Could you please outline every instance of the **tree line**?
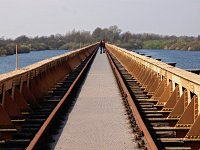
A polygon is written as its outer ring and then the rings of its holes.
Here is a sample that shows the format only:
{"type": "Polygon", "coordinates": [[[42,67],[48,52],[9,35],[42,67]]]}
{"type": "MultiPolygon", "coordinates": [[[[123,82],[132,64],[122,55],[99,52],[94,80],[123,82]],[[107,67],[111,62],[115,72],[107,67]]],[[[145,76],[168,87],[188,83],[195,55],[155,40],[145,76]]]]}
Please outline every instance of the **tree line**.
{"type": "Polygon", "coordinates": [[[61,49],[59,50],[68,49],[76,49],[82,46],[88,45],[101,40],[104,39],[110,43],[114,44],[127,49],[166,49],[189,50],[200,50],[200,36],[196,37],[188,36],[170,36],[166,35],[166,36],[156,34],[148,33],[137,34],[129,32],[122,32],[122,30],[118,28],[119,27],[115,25],[107,28],[103,28],[97,27],[93,32],[87,31],[78,31],[74,30],[67,33],[63,35],[59,34],[47,36],[35,37],[28,37],[25,35],[20,36],[15,39],[10,39],[0,38],[0,55],[10,55],[15,53],[15,45],[19,43],[19,52],[24,53],[37,50],[52,50],[61,49]]]}

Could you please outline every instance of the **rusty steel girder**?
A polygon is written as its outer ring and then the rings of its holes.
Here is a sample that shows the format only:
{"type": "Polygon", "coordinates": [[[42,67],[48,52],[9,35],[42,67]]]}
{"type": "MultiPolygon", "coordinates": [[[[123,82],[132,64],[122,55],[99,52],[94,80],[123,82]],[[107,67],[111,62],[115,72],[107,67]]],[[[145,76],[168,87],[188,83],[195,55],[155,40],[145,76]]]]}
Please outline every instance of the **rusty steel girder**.
{"type": "Polygon", "coordinates": [[[187,128],[186,132],[182,138],[186,142],[196,141],[194,145],[200,142],[200,107],[200,76],[184,70],[169,65],[165,63],[155,59],[144,56],[138,54],[110,44],[106,44],[106,47],[109,52],[110,53],[117,58],[117,59],[122,65],[137,81],[141,87],[154,102],[158,104],[154,105],[162,112],[167,112],[166,120],[173,120],[172,128],[176,129],[187,128]]]}
{"type": "Polygon", "coordinates": [[[123,93],[123,94],[128,101],[130,108],[139,127],[139,128],[144,136],[146,141],[147,142],[143,144],[147,144],[146,148],[150,150],[158,150],[158,149],[148,130],[144,123],[144,122],[141,117],[132,97],[123,80],[119,72],[111,58],[108,52],[107,55],[112,68],[117,80],[122,93],[123,93]]]}
{"type": "Polygon", "coordinates": [[[31,110],[31,107],[36,107],[41,100],[44,95],[50,90],[53,85],[61,80],[68,74],[72,71],[86,59],[90,54],[94,52],[98,45],[96,42],[95,44],[73,51],[67,53],[59,56],[53,57],[31,65],[21,69],[0,75],[0,140],[5,140],[10,139],[13,133],[17,131],[20,126],[25,120],[24,114],[28,114],[31,110]]]}
{"type": "MultiPolygon", "coordinates": [[[[70,86],[69,89],[68,89],[63,97],[56,106],[45,121],[39,130],[36,134],[34,138],[32,139],[30,143],[26,149],[29,150],[37,149],[37,146],[41,139],[43,135],[44,134],[46,133],[52,122],[57,116],[59,111],[61,111],[62,107],[63,106],[65,102],[69,100],[68,98],[70,94],[71,94],[73,89],[80,79],[84,72],[87,68],[91,62],[94,57],[96,53],[94,52],[89,59],[86,64],[83,68],[79,74],[70,86]]],[[[76,61],[77,61],[77,57],[76,59],[72,59],[76,61]]],[[[97,50],[96,48],[93,50],[97,50]]],[[[80,60],[79,57],[78,59],[80,60]]]]}

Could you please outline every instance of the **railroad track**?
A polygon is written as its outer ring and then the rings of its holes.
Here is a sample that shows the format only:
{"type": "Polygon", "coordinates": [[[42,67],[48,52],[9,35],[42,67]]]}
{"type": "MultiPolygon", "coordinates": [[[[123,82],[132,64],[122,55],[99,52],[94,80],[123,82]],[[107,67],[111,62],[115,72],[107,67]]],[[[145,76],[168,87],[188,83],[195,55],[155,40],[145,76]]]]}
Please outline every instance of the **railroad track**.
{"type": "MultiPolygon", "coordinates": [[[[115,56],[108,52],[107,55],[121,91],[123,101],[127,116],[128,116],[131,128],[135,135],[135,139],[138,143],[138,148],[146,150],[147,149],[154,150],[158,149],[173,150],[182,150],[199,149],[199,146],[196,142],[194,145],[183,139],[190,128],[185,127],[177,128],[174,127],[178,120],[178,118],[168,118],[170,111],[161,111],[165,105],[158,104],[157,100],[151,98],[152,95],[142,86],[140,82],[125,69],[115,56]]],[[[30,150],[35,149],[49,149],[49,146],[52,141],[52,136],[58,132],[63,118],[70,112],[76,99],[76,95],[79,91],[79,89],[86,76],[88,70],[94,58],[97,51],[97,47],[96,50],[77,67],[70,73],[65,76],[63,80],[55,84],[55,86],[48,91],[48,94],[43,97],[42,101],[39,102],[37,106],[31,108],[31,111],[24,113],[19,124],[19,120],[12,121],[19,128],[15,129],[7,129],[13,132],[12,139],[1,140],[0,145],[0,149],[5,150],[22,150],[26,149],[30,150]]],[[[2,133],[4,132],[2,128],[2,133]]]]}
{"type": "Polygon", "coordinates": [[[153,149],[178,150],[185,150],[198,149],[198,147],[193,147],[187,143],[183,140],[184,134],[181,137],[180,132],[187,133],[188,129],[184,128],[180,129],[177,129],[173,127],[179,119],[175,119],[177,118],[168,119],[169,112],[159,111],[164,107],[161,105],[157,105],[157,100],[151,99],[151,95],[149,95],[141,85],[120,63],[112,54],[108,54],[114,72],[121,90],[124,102],[133,132],[137,134],[135,138],[138,142],[138,147],[144,149],[150,149],[155,150],[153,149]]]}
{"type": "Polygon", "coordinates": [[[55,126],[59,129],[59,123],[62,119],[62,116],[67,114],[70,110],[76,95],[80,86],[83,81],[92,62],[96,54],[96,50],[87,58],[75,69],[70,73],[66,75],[63,81],[58,82],[52,89],[48,91],[48,93],[39,104],[37,107],[32,108],[30,112],[26,113],[23,117],[24,121],[19,129],[12,135],[12,139],[0,142],[0,150],[21,150],[28,149],[26,150],[33,149],[48,149],[50,143],[52,139],[52,135],[57,133],[55,126]]]}

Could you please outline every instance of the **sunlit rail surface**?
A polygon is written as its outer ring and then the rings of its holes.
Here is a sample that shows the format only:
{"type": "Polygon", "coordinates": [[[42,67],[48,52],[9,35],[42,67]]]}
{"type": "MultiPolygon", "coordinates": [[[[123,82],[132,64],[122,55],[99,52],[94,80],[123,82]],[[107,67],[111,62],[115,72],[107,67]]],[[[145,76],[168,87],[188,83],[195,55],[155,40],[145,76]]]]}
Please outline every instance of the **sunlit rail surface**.
{"type": "MultiPolygon", "coordinates": [[[[200,88],[200,76],[183,70],[157,60],[128,51],[110,44],[106,44],[106,55],[102,53],[101,57],[107,56],[119,87],[123,103],[132,133],[134,143],[136,143],[138,149],[175,149],[173,150],[182,149],[200,149],[200,121],[199,110],[200,88]]],[[[98,43],[81,49],[34,64],[23,69],[0,75],[0,141],[0,149],[43,149],[49,146],[54,129],[58,128],[60,116],[66,115],[70,105],[77,94],[86,77],[94,59],[97,57],[98,43]]]]}

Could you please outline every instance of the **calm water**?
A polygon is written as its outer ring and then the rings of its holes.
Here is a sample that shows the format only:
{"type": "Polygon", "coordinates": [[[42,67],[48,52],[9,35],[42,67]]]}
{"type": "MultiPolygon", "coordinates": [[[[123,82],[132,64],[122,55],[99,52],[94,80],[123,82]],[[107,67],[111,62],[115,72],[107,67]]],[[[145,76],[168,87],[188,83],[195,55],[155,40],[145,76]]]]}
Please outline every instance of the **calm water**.
{"type": "MultiPolygon", "coordinates": [[[[146,55],[150,55],[154,58],[158,58],[162,59],[163,62],[175,62],[177,63],[176,66],[183,69],[200,69],[200,51],[188,51],[168,50],[148,50],[142,49],[144,50],[137,50],[138,52],[143,53],[146,55]]],[[[48,50],[44,51],[34,51],[29,53],[19,54],[19,64],[20,68],[24,67],[37,62],[45,59],[48,58],[66,53],[67,52],[69,52],[66,50],[48,50]]],[[[0,59],[0,74],[3,73],[11,71],[15,69],[15,55],[10,55],[12,56],[1,56],[0,59]]]]}
{"type": "Polygon", "coordinates": [[[137,52],[142,53],[146,55],[151,55],[153,59],[154,58],[158,58],[163,59],[160,61],[167,62],[176,62],[176,67],[178,67],[184,69],[200,69],[200,51],[189,51],[171,50],[150,50],[144,49],[142,50],[137,50],[137,52]]]}
{"type": "MultiPolygon", "coordinates": [[[[25,53],[17,55],[19,56],[19,67],[21,68],[29,65],[40,61],[51,57],[63,54],[69,51],[67,50],[47,50],[43,51],[33,51],[29,53],[25,53]]],[[[11,55],[9,56],[0,56],[0,74],[8,72],[14,70],[16,65],[15,55],[11,55]]]]}

